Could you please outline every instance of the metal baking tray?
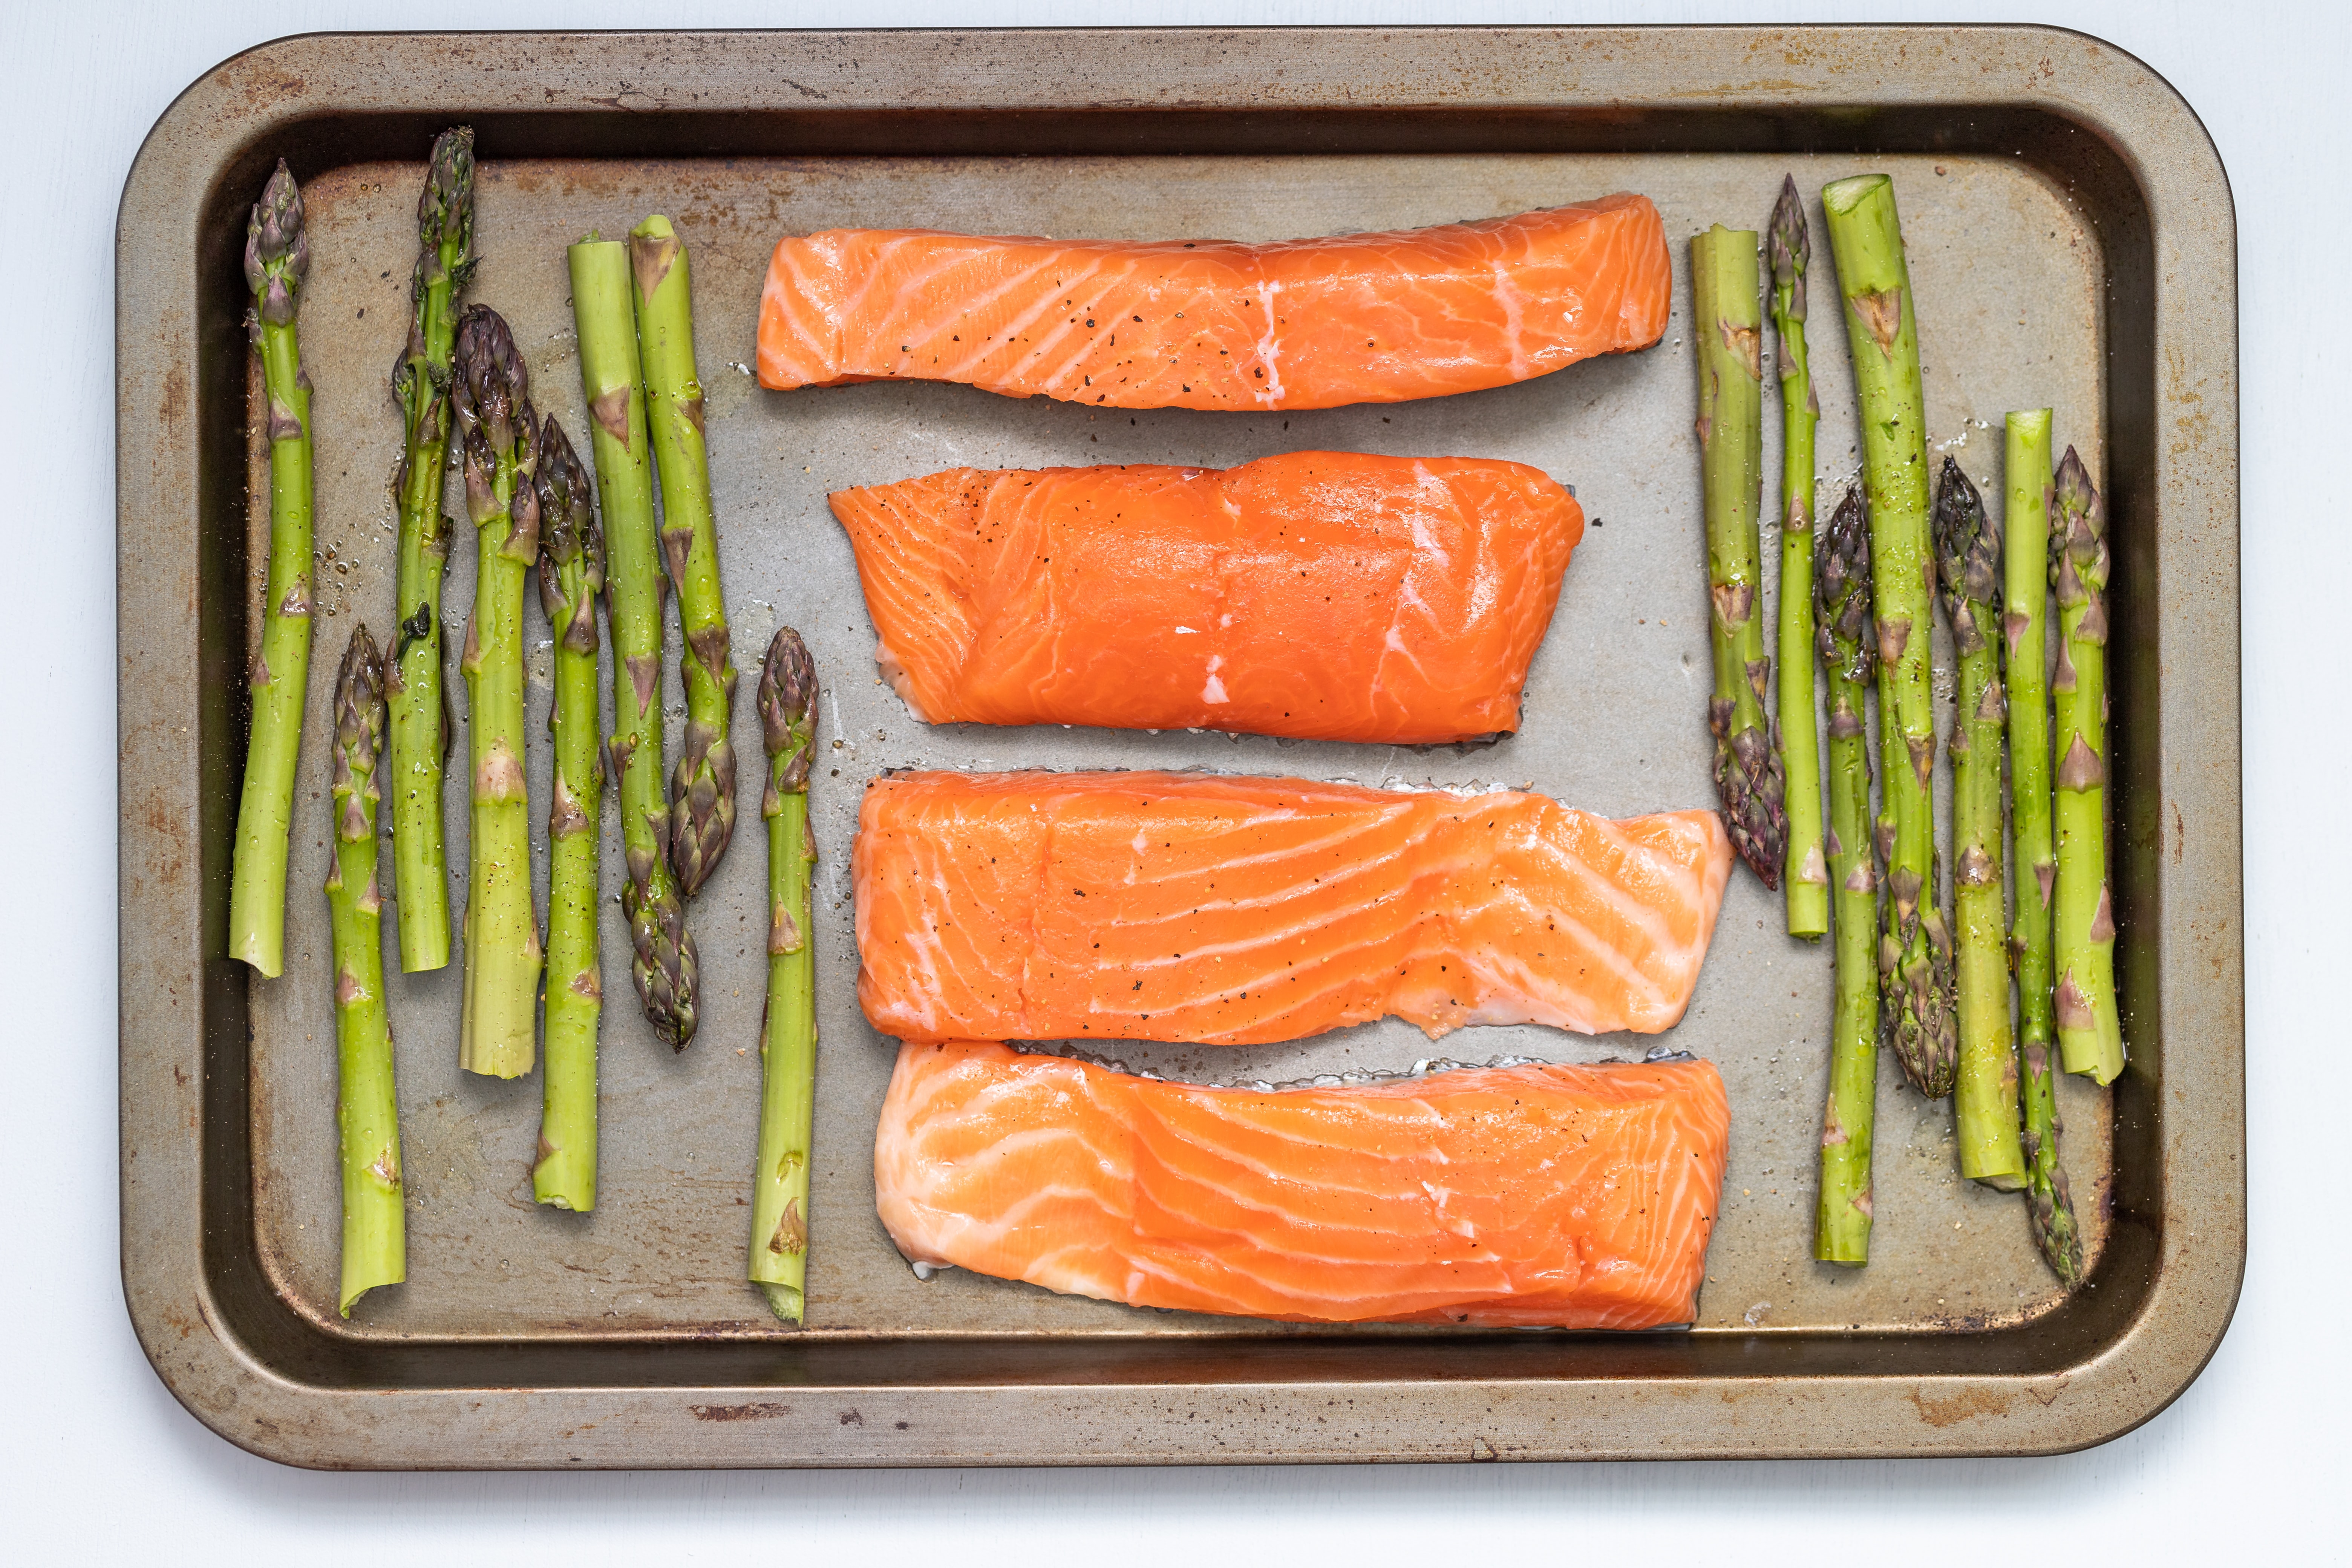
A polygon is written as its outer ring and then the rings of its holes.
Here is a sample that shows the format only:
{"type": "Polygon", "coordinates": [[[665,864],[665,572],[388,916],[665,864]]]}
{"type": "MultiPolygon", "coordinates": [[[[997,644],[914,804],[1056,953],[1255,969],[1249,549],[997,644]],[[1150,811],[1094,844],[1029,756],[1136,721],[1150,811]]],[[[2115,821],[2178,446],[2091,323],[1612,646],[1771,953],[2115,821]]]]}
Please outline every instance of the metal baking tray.
{"type": "MultiPolygon", "coordinates": [[[[2095,39],[2031,27],[318,36],[272,43],[209,72],[164,114],[130,174],[118,227],[122,1272],[133,1322],[160,1374],[199,1418],[256,1453],[315,1467],[768,1466],[2028,1453],[2096,1444],[2146,1420],[2195,1377],[2230,1320],[2244,1254],[2234,221],[2222,166],[2189,109],[2143,65],[2095,39]],[[769,395],[748,374],[758,282],[778,236],[838,225],[1248,240],[1446,221],[1637,189],[1659,203],[1674,247],[1713,220],[1760,228],[1783,170],[1805,190],[1866,167],[1897,177],[1922,323],[1932,441],[1996,483],[2001,413],[2046,403],[2105,481],[2115,521],[2116,886],[2130,1068],[2111,1093],[2063,1079],[2066,1154],[2096,1258],[2087,1284],[2063,1297],[2032,1255],[2020,1204],[1954,1173],[1948,1111],[1883,1079],[1874,1261],[1860,1273],[1813,1265],[1808,1248],[1831,984],[1827,954],[1781,935],[1777,900],[1738,875],[1680,1046],[1719,1063],[1734,1100],[1734,1156],[1698,1321],[1689,1332],[1620,1336],[1301,1327],[1128,1310],[954,1272],[918,1280],[873,1216],[869,1140],[893,1052],[857,1016],[845,865],[860,786],[890,766],[1195,766],[1407,784],[1511,783],[1612,814],[1708,802],[1705,632],[1686,296],[1658,348],[1468,397],[1285,416],[1103,412],[925,384],[769,395]],[[702,1035],[683,1058],[656,1045],[623,987],[605,1010],[602,1206],[584,1217],[530,1203],[539,1089],[457,1072],[456,970],[393,982],[411,1217],[409,1281],[337,1318],[332,1033],[325,955],[324,678],[314,679],[291,879],[287,976],[265,984],[222,955],[247,660],[266,521],[239,266],[246,206],[280,154],[305,182],[316,258],[301,315],[318,440],[319,665],[330,670],[356,616],[389,630],[396,429],[385,381],[405,323],[414,199],[431,134],[461,121],[479,130],[481,268],[473,290],[516,326],[541,406],[584,431],[562,247],[666,210],[688,239],[736,659],[750,670],[780,620],[804,630],[827,679],[816,787],[822,1051],[808,1327],[780,1327],[740,1279],[757,1093],[763,843],[747,831],[691,914],[706,963],[702,1035]],[[1223,465],[1304,447],[1521,458],[1574,484],[1592,521],[1529,684],[1523,732],[1491,747],[1394,750],[1220,736],[918,725],[875,676],[870,631],[825,491],[948,468],[1140,460],[1223,465]]],[[[1408,1068],[1419,1058],[1626,1056],[1649,1043],[1495,1028],[1429,1042],[1394,1024],[1268,1048],[1115,1047],[1131,1066],[1220,1082],[1408,1068]]],[[[1815,310],[1824,507],[1855,471],[1849,372],[1834,310],[1815,310]]],[[[470,604],[472,552],[459,540],[445,603],[470,604]]],[[[461,768],[448,801],[453,870],[464,865],[461,768]]],[[[607,916],[604,973],[626,970],[618,916],[607,916]]]]}

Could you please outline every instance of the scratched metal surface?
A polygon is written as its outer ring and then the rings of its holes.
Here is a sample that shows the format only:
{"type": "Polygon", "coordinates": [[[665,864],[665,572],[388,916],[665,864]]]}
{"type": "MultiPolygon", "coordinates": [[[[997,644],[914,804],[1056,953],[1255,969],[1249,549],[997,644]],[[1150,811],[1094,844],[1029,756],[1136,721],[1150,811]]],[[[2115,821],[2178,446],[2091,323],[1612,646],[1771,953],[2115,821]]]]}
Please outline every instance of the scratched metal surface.
{"type": "MultiPolygon", "coordinates": [[[[2059,434],[2101,469],[2102,253],[2066,195],[2013,158],[1516,155],[485,163],[478,189],[481,267],[469,297],[503,311],[529,357],[538,406],[583,433],[562,253],[569,240],[667,211],[688,243],[726,590],[745,688],[735,720],[757,753],[749,686],[773,627],[788,620],[806,634],[826,682],[813,807],[818,844],[821,1058],[806,1335],[1234,1336],[1299,1332],[1282,1325],[1123,1309],[953,1271],[919,1281],[873,1215],[870,1138],[894,1052],[857,1015],[846,856],[861,785],[886,767],[1190,767],[1410,785],[1504,783],[1612,815],[1709,803],[1703,579],[1684,241],[1711,222],[1760,227],[1784,169],[1807,191],[1864,166],[1895,175],[1916,290],[1932,443],[1954,452],[1996,501],[2003,412],[2053,405],[2059,434]],[[948,468],[1155,461],[1222,466],[1298,447],[1512,458],[1572,484],[1591,522],[1528,683],[1522,732],[1486,749],[1408,750],[1192,734],[919,725],[878,679],[850,553],[825,492],[948,468]],[[1659,346],[1507,388],[1430,403],[1276,416],[1105,412],[917,383],[772,395],[750,378],[754,304],[769,250],[781,233],[852,225],[1107,237],[1272,238],[1496,216],[1627,188],[1657,202],[1676,257],[1675,317],[1659,346]]],[[[401,1341],[786,1335],[741,1279],[758,1091],[764,850],[751,767],[737,843],[690,914],[705,963],[702,1033],[675,1058],[645,1027],[626,983],[617,829],[607,804],[600,1208],[588,1216],[536,1207],[529,1195],[540,1079],[498,1083],[457,1069],[457,970],[404,977],[385,920],[409,1197],[408,1284],[371,1293],[347,1323],[334,1315],[338,1235],[327,909],[326,679],[313,679],[292,861],[286,978],[252,988],[253,1223],[271,1287],[327,1334],[401,1341]]],[[[1948,1102],[1925,1103],[1882,1063],[1874,1261],[1860,1272],[1812,1264],[1809,1242],[1832,983],[1827,951],[1783,936],[1778,900],[1738,872],[1690,1015],[1666,1042],[1717,1061],[1732,1095],[1733,1152],[1697,1326],[1700,1334],[1976,1329],[2045,1311],[2058,1293],[2030,1245],[2020,1202],[1957,1177],[1948,1102]]],[[[309,183],[314,266],[301,315],[320,452],[317,664],[330,670],[357,619],[383,637],[393,620],[394,512],[385,484],[399,446],[385,374],[404,331],[418,163],[359,163],[309,183]]],[[[1420,1058],[1633,1057],[1654,1040],[1477,1028],[1433,1043],[1393,1022],[1268,1047],[1110,1047],[1130,1067],[1215,1082],[1408,1069],[1420,1058]]],[[[1849,372],[1816,197],[1813,333],[1823,511],[1857,471],[1849,372]]],[[[2066,1160],[2095,1260],[2103,1238],[2111,1141],[2107,1093],[2063,1079],[2066,1160]]],[[[463,906],[466,828],[462,684],[451,670],[460,728],[446,800],[454,910],[463,906]]],[[[459,523],[443,602],[457,642],[474,585],[471,530],[459,523]]],[[[531,734],[547,711],[547,631],[530,608],[531,734]]],[[[544,812],[548,756],[530,753],[533,813],[544,812]]],[[[1950,700],[1949,648],[1938,628],[1937,690],[1950,700]]],[[[1768,397],[1767,475],[1777,475],[1777,429],[1768,397]]],[[[682,711],[674,664],[667,685],[673,742],[682,711]]],[[[267,517],[249,519],[257,572],[267,517]]]]}

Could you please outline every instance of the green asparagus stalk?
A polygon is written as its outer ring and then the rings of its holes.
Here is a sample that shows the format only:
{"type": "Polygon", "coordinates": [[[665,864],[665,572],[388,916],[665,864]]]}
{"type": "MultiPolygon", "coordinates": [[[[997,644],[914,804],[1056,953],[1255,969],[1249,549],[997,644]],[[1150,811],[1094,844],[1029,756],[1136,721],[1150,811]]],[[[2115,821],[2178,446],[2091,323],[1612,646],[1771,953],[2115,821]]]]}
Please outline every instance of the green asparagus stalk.
{"type": "Polygon", "coordinates": [[[2011,413],[2006,421],[2004,593],[2016,910],[2011,939],[2019,996],[2019,1033],[2023,1068],[2023,1149],[2031,1229],[2043,1256],[2061,1280],[2071,1286],[2082,1277],[2084,1252],[2060,1156],[2061,1122],[2055,1104],[2053,926],[2055,873],[2052,830],[2051,743],[2045,678],[2048,538],[2052,500],[2051,409],[2011,413]]]}
{"type": "Polygon", "coordinates": [[[385,739],[384,670],[364,625],[355,629],[341,665],[334,691],[331,795],[336,840],[324,887],[330,905],[334,958],[339,1075],[338,1113],[342,1201],[340,1310],[344,1318],[366,1289],[404,1280],[404,1217],[393,1046],[384,995],[377,840],[379,790],[376,772],[385,739]]]}
{"type": "Polygon", "coordinates": [[[1823,856],[1821,754],[1816,734],[1814,665],[1814,437],[1820,411],[1810,373],[1805,331],[1810,241],[1807,220],[1792,177],[1787,177],[1771,216],[1769,239],[1782,416],[1782,519],[1778,638],[1777,724],[1786,773],[1787,838],[1784,864],[1787,929],[1791,935],[1817,939],[1830,929],[1830,874],[1823,856]]]}
{"type": "Polygon", "coordinates": [[[617,783],[627,879],[621,896],[632,942],[632,978],[646,1016],[664,1041],[681,1051],[696,1033],[699,962],[669,866],[669,812],[664,795],[662,694],[664,583],[656,533],[652,463],[625,246],[592,238],[570,247],[568,256],[583,391],[591,415],[591,437],[608,553],[606,592],[612,635],[614,727],[607,741],[607,763],[617,783]]]}
{"type": "Polygon", "coordinates": [[[816,1038],[811,924],[811,868],[816,855],[808,820],[808,779],[813,761],[817,679],[813,662],[797,631],[780,627],[767,654],[756,693],[769,768],[761,814],[767,822],[770,900],[769,971],[762,1047],[763,1090],[748,1278],[761,1285],[777,1317],[794,1323],[803,1320],[816,1038]]]}
{"type": "Polygon", "coordinates": [[[1928,480],[1916,324],[1892,182],[1885,175],[1867,174],[1833,182],[1822,193],[1855,374],[1872,545],[1875,635],[1878,643],[1883,808],[1877,829],[1886,889],[1880,950],[1883,1035],[1915,1088],[1932,1100],[1951,1092],[1957,1069],[1951,942],[1938,900],[1932,780],[1936,733],[1928,662],[1931,625],[1928,480]]]}
{"type": "Polygon", "coordinates": [[[1691,240],[1694,331],[1697,341],[1700,385],[1697,435],[1701,449],[1714,674],[1708,724],[1717,742],[1715,773],[1722,815],[1735,847],[1769,889],[1779,888],[1787,834],[1783,767],[1763,710],[1771,670],[1761,628],[1761,574],[1758,519],[1760,496],[1761,395],[1759,276],[1755,233],[1716,226],[1691,240]]]}
{"type": "Polygon", "coordinates": [[[528,793],[524,769],[522,625],[525,576],[539,552],[540,513],[534,485],[539,434],[529,395],[528,372],[505,321],[494,311],[478,304],[465,312],[456,337],[453,405],[463,440],[467,508],[478,532],[477,592],[461,662],[468,685],[472,811],[460,1066],[469,1071],[507,1079],[530,1071],[535,1054],[536,1003],[542,957],[531,883],[528,793]]]}
{"type": "Polygon", "coordinates": [[[1955,921],[1957,941],[1958,1055],[1955,1101],[1960,1169],[1964,1175],[2006,1191],[2024,1186],[2017,1059],[2010,1019],[2010,980],[2004,933],[2002,741],[2005,711],[2000,671],[2001,531],[1957,461],[1947,456],[1939,480],[1933,523],[1938,577],[1958,658],[1958,721],[1948,744],[1954,769],[1955,921]]]}
{"type": "Polygon", "coordinates": [[[2105,811],[2107,689],[2105,650],[2108,625],[2105,595],[2110,565],[2105,504],[2071,445],[2055,475],[2050,568],[2061,637],[2054,677],[2056,785],[2054,806],[2056,879],[2054,1006],[2063,1067],[2108,1085],[2126,1064],[2113,979],[2114,918],[2107,868],[2105,811]]]}
{"type": "Polygon", "coordinates": [[[1873,670],[1871,540],[1859,493],[1850,489],[1816,541],[1817,648],[1827,677],[1829,855],[1834,879],[1834,1014],[1828,1102],[1824,1117],[1814,1254],[1819,1261],[1853,1265],[1867,1263],[1873,1211],[1872,1162],[1878,1040],[1877,884],[1871,824],[1869,744],[1864,725],[1865,693],[1873,670]]]}
{"type": "Polygon", "coordinates": [[[473,269],[473,132],[461,126],[436,138],[418,209],[419,253],[412,279],[413,318],[407,344],[394,369],[394,386],[404,413],[405,445],[394,488],[398,517],[397,638],[384,674],[391,711],[391,769],[399,940],[402,968],[410,973],[438,970],[449,961],[449,931],[442,794],[448,735],[439,606],[450,533],[443,505],[456,300],[473,269]]]}
{"type": "Polygon", "coordinates": [[[597,605],[604,585],[604,551],[585,469],[555,417],[545,419],[535,480],[541,517],[540,593],[554,637],[551,730],[554,765],[550,810],[549,978],[543,1004],[546,1061],[542,1124],[533,1180],[536,1201],[582,1213],[594,1209],[597,1169],[597,1040],[602,1002],[598,930],[601,797],[604,785],[599,731],[597,605]]]}
{"type": "Polygon", "coordinates": [[[696,896],[727,849],[735,819],[736,759],[729,734],[738,675],[730,662],[730,630],[720,586],[714,510],[704,439],[704,398],[696,366],[688,255],[667,218],[656,215],[635,226],[628,242],[647,418],[662,495],[662,545],[677,595],[688,719],[671,789],[671,855],[682,894],[696,896]]]}
{"type": "Polygon", "coordinates": [[[281,159],[251,212],[244,265],[246,279],[257,302],[246,323],[263,364],[269,443],[270,539],[261,645],[250,670],[250,731],[233,856],[227,952],[270,978],[282,972],[285,899],[293,794],[306,699],[310,630],[313,516],[310,384],[300,362],[296,314],[310,257],[302,201],[288,165],[281,159]]]}

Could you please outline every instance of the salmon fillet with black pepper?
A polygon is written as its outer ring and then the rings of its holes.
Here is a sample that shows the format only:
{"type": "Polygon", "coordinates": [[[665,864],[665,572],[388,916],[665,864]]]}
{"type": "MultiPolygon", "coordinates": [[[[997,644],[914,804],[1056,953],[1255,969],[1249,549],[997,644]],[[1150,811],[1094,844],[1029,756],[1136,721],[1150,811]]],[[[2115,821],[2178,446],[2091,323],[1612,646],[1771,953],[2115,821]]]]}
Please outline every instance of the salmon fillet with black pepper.
{"type": "Polygon", "coordinates": [[[1693,1321],[1725,1171],[1730,1114],[1717,1071],[1701,1060],[1454,1070],[1371,1085],[1276,1091],[1203,1088],[1133,1077],[1057,1057],[1018,1055],[1000,1044],[956,1043],[903,1046],[877,1129],[875,1171],[878,1215],[906,1257],[1130,1305],[1318,1322],[1396,1321],[1580,1329],[1652,1329],[1693,1321]]]}
{"type": "Polygon", "coordinates": [[[1308,781],[1145,772],[1039,773],[908,773],[877,778],[865,793],[853,854],[860,1005],[877,1030],[907,1040],[1128,1038],[1228,1045],[1283,1041],[1393,1015],[1436,1037],[1465,1025],[1535,1023],[1586,1033],[1666,1030],[1682,1018],[1696,984],[1729,875],[1729,842],[1716,813],[1694,809],[1610,822],[1529,793],[1395,792],[1308,781]]]}
{"type": "Polygon", "coordinates": [[[833,494],[832,508],[851,538],[883,671],[917,717],[932,722],[1057,723],[1156,730],[1191,728],[1395,744],[1441,743],[1517,730],[1526,674],[1548,627],[1584,518],[1570,491],[1535,468],[1505,461],[1301,451],[1225,470],[1149,466],[990,471],[966,468],[833,494]]]}
{"type": "Polygon", "coordinates": [[[1037,395],[1112,408],[1291,410],[1436,397],[1526,381],[1595,355],[1646,348],[1662,335],[1670,307],[1671,270],[1661,218],[1646,196],[1616,194],[1593,202],[1420,229],[1253,244],[1212,240],[1144,242],[976,237],[918,230],[834,230],[782,239],[772,255],[758,313],[757,373],[763,386],[785,389],[885,378],[959,382],[1012,396],[1037,395]]]}

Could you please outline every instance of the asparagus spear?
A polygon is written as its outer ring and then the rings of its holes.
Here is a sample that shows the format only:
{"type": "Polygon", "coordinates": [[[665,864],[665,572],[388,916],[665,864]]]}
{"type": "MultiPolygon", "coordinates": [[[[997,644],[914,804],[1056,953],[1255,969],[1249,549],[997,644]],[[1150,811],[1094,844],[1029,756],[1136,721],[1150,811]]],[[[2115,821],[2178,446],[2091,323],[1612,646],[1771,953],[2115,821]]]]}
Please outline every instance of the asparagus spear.
{"type": "Polygon", "coordinates": [[[1821,756],[1816,735],[1813,632],[1814,433],[1820,412],[1810,373],[1805,331],[1810,241],[1806,216],[1792,177],[1787,177],[1770,219],[1769,239],[1782,410],[1782,521],[1778,640],[1777,724],[1786,772],[1787,839],[1784,864],[1787,929],[1791,935],[1816,939],[1829,931],[1829,872],[1823,858],[1821,756]]]}
{"type": "Polygon", "coordinates": [[[1951,942],[1938,901],[1932,784],[1935,724],[1929,681],[1929,511],[1922,387],[1914,309],[1892,183],[1885,175],[1868,174],[1834,182],[1823,190],[1824,206],[1843,300],[1864,439],[1864,477],[1871,527],[1875,635],[1878,643],[1883,806],[1877,831],[1887,890],[1880,950],[1883,1035],[1916,1089],[1933,1099],[1951,1092],[1957,1068],[1951,942]]]}
{"type": "Polygon", "coordinates": [[[335,971],[342,1214],[340,1310],[344,1318],[366,1289],[404,1280],[404,1216],[392,1038],[383,993],[377,841],[379,789],[376,772],[385,736],[384,673],[374,644],[363,624],[355,629],[341,665],[334,689],[331,794],[336,842],[324,885],[331,910],[335,971]]]}
{"type": "Polygon", "coordinates": [[[260,648],[250,669],[250,734],[233,855],[228,953],[272,978],[282,971],[285,896],[293,792],[305,707],[310,627],[313,519],[310,384],[300,362],[296,313],[310,256],[302,201],[288,165],[281,159],[250,216],[244,273],[257,302],[246,323],[263,364],[270,449],[270,542],[260,648]]]}
{"type": "Polygon", "coordinates": [[[1829,857],[1835,881],[1834,944],[1835,1005],[1828,1102],[1824,1117],[1814,1254],[1820,1262],[1866,1264],[1872,1221],[1872,1162],[1878,1037],[1877,884],[1871,829],[1869,748],[1864,722],[1864,695],[1874,665],[1870,537],[1859,493],[1850,489],[1816,541],[1817,647],[1827,675],[1829,857]]]}
{"type": "Polygon", "coordinates": [[[2045,680],[2047,550],[2052,498],[2051,409],[2011,413],[2006,420],[2004,595],[2016,909],[2011,945],[2016,960],[2021,1049],[2024,1068],[2022,1142],[2031,1227],[2043,1256],[2062,1281],[2072,1286],[2080,1277],[2084,1257],[2060,1157],[2061,1125],[2054,1095],[2052,942],[2055,869],[2052,841],[2051,745],[2045,680]]]}
{"type": "Polygon", "coordinates": [[[2105,593],[2110,568],[2105,505],[2071,445],[2055,475],[2050,561],[2061,638],[2053,686],[2055,710],[2056,1019],[2063,1068],[2107,1085],[2126,1064],[2113,981],[2114,920],[2107,870],[2105,805],[2107,699],[2105,647],[2108,625],[2105,593]]]}
{"type": "Polygon", "coordinates": [[[1934,522],[1938,579],[1958,661],[1958,720],[1948,743],[1954,772],[1955,917],[1957,925],[1958,1061],[1955,1094],[1961,1173],[2007,1191],[2024,1185],[2017,1061],[2011,1027],[2008,965],[2003,935],[2002,734],[2005,711],[2000,677],[2000,531],[1957,461],[1947,456],[1939,480],[1934,522]]]}
{"type": "Polygon", "coordinates": [[[405,445],[394,488],[398,514],[397,638],[384,674],[392,717],[393,826],[401,967],[410,973],[440,969],[449,961],[449,937],[442,795],[448,739],[438,602],[451,531],[442,507],[456,298],[473,269],[473,132],[464,126],[442,132],[435,143],[418,209],[419,254],[412,278],[413,317],[408,342],[394,371],[394,387],[404,412],[405,445]]]}
{"type": "Polygon", "coordinates": [[[690,898],[697,894],[727,849],[735,818],[736,761],[729,732],[738,676],[730,658],[730,630],[720,587],[714,515],[703,431],[705,402],[696,369],[688,256],[667,216],[645,218],[630,234],[629,249],[643,381],[663,507],[661,542],[678,599],[688,720],[671,787],[671,856],[682,893],[690,898]]]}
{"type": "Polygon", "coordinates": [[[1715,773],[1723,816],[1734,845],[1768,889],[1778,889],[1787,834],[1783,770],[1763,712],[1771,664],[1762,643],[1759,530],[1761,434],[1759,279],[1755,233],[1716,226],[1691,240],[1694,331],[1699,346],[1700,408],[1696,429],[1701,449],[1710,595],[1714,682],[1708,724],[1717,742],[1715,773]]]}
{"type": "Polygon", "coordinates": [[[536,1201],[579,1212],[594,1209],[597,1163],[597,1039],[602,1001],[598,932],[600,822],[603,777],[599,742],[597,603],[604,585],[604,551],[585,470],[557,419],[549,415],[544,423],[535,482],[541,526],[539,579],[541,600],[555,637],[551,726],[554,767],[548,821],[550,849],[549,978],[543,1005],[546,1060],[542,1124],[533,1180],[536,1201]]]}
{"type": "Polygon", "coordinates": [[[816,1042],[811,936],[811,867],[816,856],[807,814],[808,778],[813,760],[817,677],[800,634],[786,626],[778,630],[766,657],[756,693],[770,771],[761,812],[767,822],[770,900],[769,973],[762,1048],[764,1079],[748,1276],[762,1287],[775,1313],[787,1322],[803,1321],[811,1134],[816,1042]]]}
{"type": "Polygon", "coordinates": [[[682,1050],[695,1034],[698,959],[668,863],[669,814],[663,794],[662,680],[664,584],[656,540],[651,458],[625,246],[592,238],[570,247],[568,256],[583,391],[592,417],[591,437],[608,552],[606,592],[613,642],[614,727],[607,741],[607,763],[617,783],[627,878],[621,898],[632,941],[632,977],[646,1016],[664,1041],[682,1050]]]}
{"type": "Polygon", "coordinates": [[[467,1070],[506,1079],[530,1071],[535,1052],[535,1005],[542,956],[531,888],[528,793],[524,769],[522,625],[525,573],[538,555],[540,512],[534,485],[539,437],[525,365],[504,321],[485,305],[466,311],[456,336],[453,405],[462,437],[468,510],[478,533],[477,591],[461,663],[468,686],[472,812],[460,1065],[467,1070]]]}

